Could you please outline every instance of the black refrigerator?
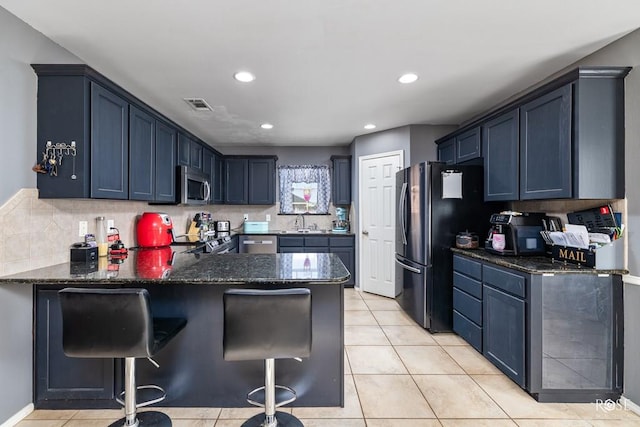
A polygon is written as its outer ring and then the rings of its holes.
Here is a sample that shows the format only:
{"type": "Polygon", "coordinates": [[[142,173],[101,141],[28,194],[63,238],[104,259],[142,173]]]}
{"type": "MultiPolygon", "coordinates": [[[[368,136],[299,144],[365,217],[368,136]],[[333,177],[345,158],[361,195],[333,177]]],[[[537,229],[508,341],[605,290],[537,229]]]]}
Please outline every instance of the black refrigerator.
{"type": "Polygon", "coordinates": [[[396,173],[396,200],[398,204],[396,231],[395,275],[396,285],[402,289],[396,299],[401,306],[418,324],[432,332],[452,331],[452,264],[453,256],[449,248],[455,245],[455,237],[458,232],[467,230],[477,232],[482,242],[489,228],[489,216],[498,205],[485,203],[483,199],[483,167],[476,165],[448,165],[436,162],[417,164],[396,173]]]}

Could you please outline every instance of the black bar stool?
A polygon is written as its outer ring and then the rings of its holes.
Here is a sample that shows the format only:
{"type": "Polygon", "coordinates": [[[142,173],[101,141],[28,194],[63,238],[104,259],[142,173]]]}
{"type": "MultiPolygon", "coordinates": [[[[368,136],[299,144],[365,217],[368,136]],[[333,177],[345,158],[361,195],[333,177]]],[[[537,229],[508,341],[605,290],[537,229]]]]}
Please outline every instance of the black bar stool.
{"type": "Polygon", "coordinates": [[[310,357],[312,337],[311,328],[311,294],[309,289],[294,288],[273,290],[237,289],[230,289],[224,292],[224,321],[223,354],[224,359],[230,361],[252,360],[265,359],[265,385],[248,393],[247,400],[251,404],[265,407],[265,413],[256,415],[243,423],[242,427],[259,426],[271,427],[276,426],[303,426],[295,416],[281,412],[276,412],[276,408],[294,401],[297,397],[295,391],[288,387],[275,385],[275,359],[310,357]],[[281,402],[275,402],[276,388],[287,391],[292,397],[281,402]],[[264,389],[264,403],[258,402],[252,397],[255,393],[264,389]]]}
{"type": "Polygon", "coordinates": [[[173,338],[186,324],[186,320],[181,318],[153,318],[150,310],[149,295],[147,289],[117,289],[65,288],[59,292],[62,311],[63,327],[63,350],[68,357],[95,358],[125,358],[125,391],[119,395],[124,395],[124,400],[116,398],[118,402],[124,405],[125,417],[111,424],[110,427],[124,426],[128,427],[145,426],[171,426],[171,420],[166,414],[155,411],[137,413],[137,408],[163,401],[167,394],[158,386],[152,385],[136,387],[135,378],[135,358],[147,358],[157,367],[159,366],[151,358],[173,338]],[[160,391],[160,397],[137,404],[136,393],[137,389],[154,389],[160,391]]]}

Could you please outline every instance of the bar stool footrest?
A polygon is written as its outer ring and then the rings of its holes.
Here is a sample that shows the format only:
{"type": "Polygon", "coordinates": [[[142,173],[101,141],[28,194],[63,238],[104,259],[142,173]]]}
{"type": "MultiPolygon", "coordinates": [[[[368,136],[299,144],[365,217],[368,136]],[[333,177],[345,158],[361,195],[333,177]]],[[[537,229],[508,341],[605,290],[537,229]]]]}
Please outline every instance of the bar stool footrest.
{"type": "MultiPolygon", "coordinates": [[[[297,395],[295,391],[291,388],[286,386],[276,385],[275,386],[276,389],[283,390],[291,394],[291,397],[276,403],[275,406],[277,408],[284,405],[291,403],[297,399],[297,395]]],[[[266,386],[262,386],[253,390],[247,394],[247,402],[255,406],[261,407],[265,407],[265,404],[252,398],[252,395],[260,391],[264,391],[266,386]]]]}
{"type": "MultiPolygon", "coordinates": [[[[172,425],[171,419],[165,414],[161,412],[153,411],[145,411],[137,413],[137,419],[139,427],[171,427],[172,425]]],[[[125,419],[124,417],[120,419],[109,425],[109,427],[121,427],[125,426],[125,419]]]]}
{"type": "MultiPolygon", "coordinates": [[[[145,395],[144,390],[154,390],[160,392],[160,396],[141,402],[140,403],[136,402],[136,408],[144,407],[163,401],[166,397],[166,393],[164,389],[159,386],[155,385],[143,385],[141,386],[137,386],[136,389],[138,391],[142,391],[145,395]]],[[[125,391],[122,391],[115,399],[118,403],[124,406],[125,404],[123,398],[125,394],[125,391]]]]}
{"type": "MultiPolygon", "coordinates": [[[[301,421],[296,417],[290,414],[278,411],[275,415],[277,422],[277,427],[304,427],[301,421]]],[[[254,416],[243,423],[241,427],[256,427],[263,426],[265,422],[265,414],[261,413],[254,416]]]]}

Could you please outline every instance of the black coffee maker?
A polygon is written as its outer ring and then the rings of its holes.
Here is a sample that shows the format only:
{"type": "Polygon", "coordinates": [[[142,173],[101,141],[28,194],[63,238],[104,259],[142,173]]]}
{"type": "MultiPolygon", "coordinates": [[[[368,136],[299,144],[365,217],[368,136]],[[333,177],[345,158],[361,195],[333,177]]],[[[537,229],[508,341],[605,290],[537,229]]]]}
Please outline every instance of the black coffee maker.
{"type": "Polygon", "coordinates": [[[498,214],[492,214],[490,219],[491,227],[487,240],[485,242],[485,251],[492,253],[507,256],[538,255],[545,255],[545,246],[544,241],[540,233],[543,229],[543,220],[547,216],[543,213],[528,213],[502,212],[498,214]]]}

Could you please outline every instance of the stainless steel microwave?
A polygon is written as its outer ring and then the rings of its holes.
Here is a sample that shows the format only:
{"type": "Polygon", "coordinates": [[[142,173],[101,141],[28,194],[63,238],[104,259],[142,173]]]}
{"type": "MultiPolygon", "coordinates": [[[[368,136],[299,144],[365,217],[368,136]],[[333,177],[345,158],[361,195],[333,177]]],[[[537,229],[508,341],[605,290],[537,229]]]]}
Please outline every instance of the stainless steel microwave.
{"type": "Polygon", "coordinates": [[[208,176],[198,171],[186,166],[178,166],[178,183],[179,203],[186,205],[205,205],[209,203],[211,195],[211,186],[208,176]]]}

